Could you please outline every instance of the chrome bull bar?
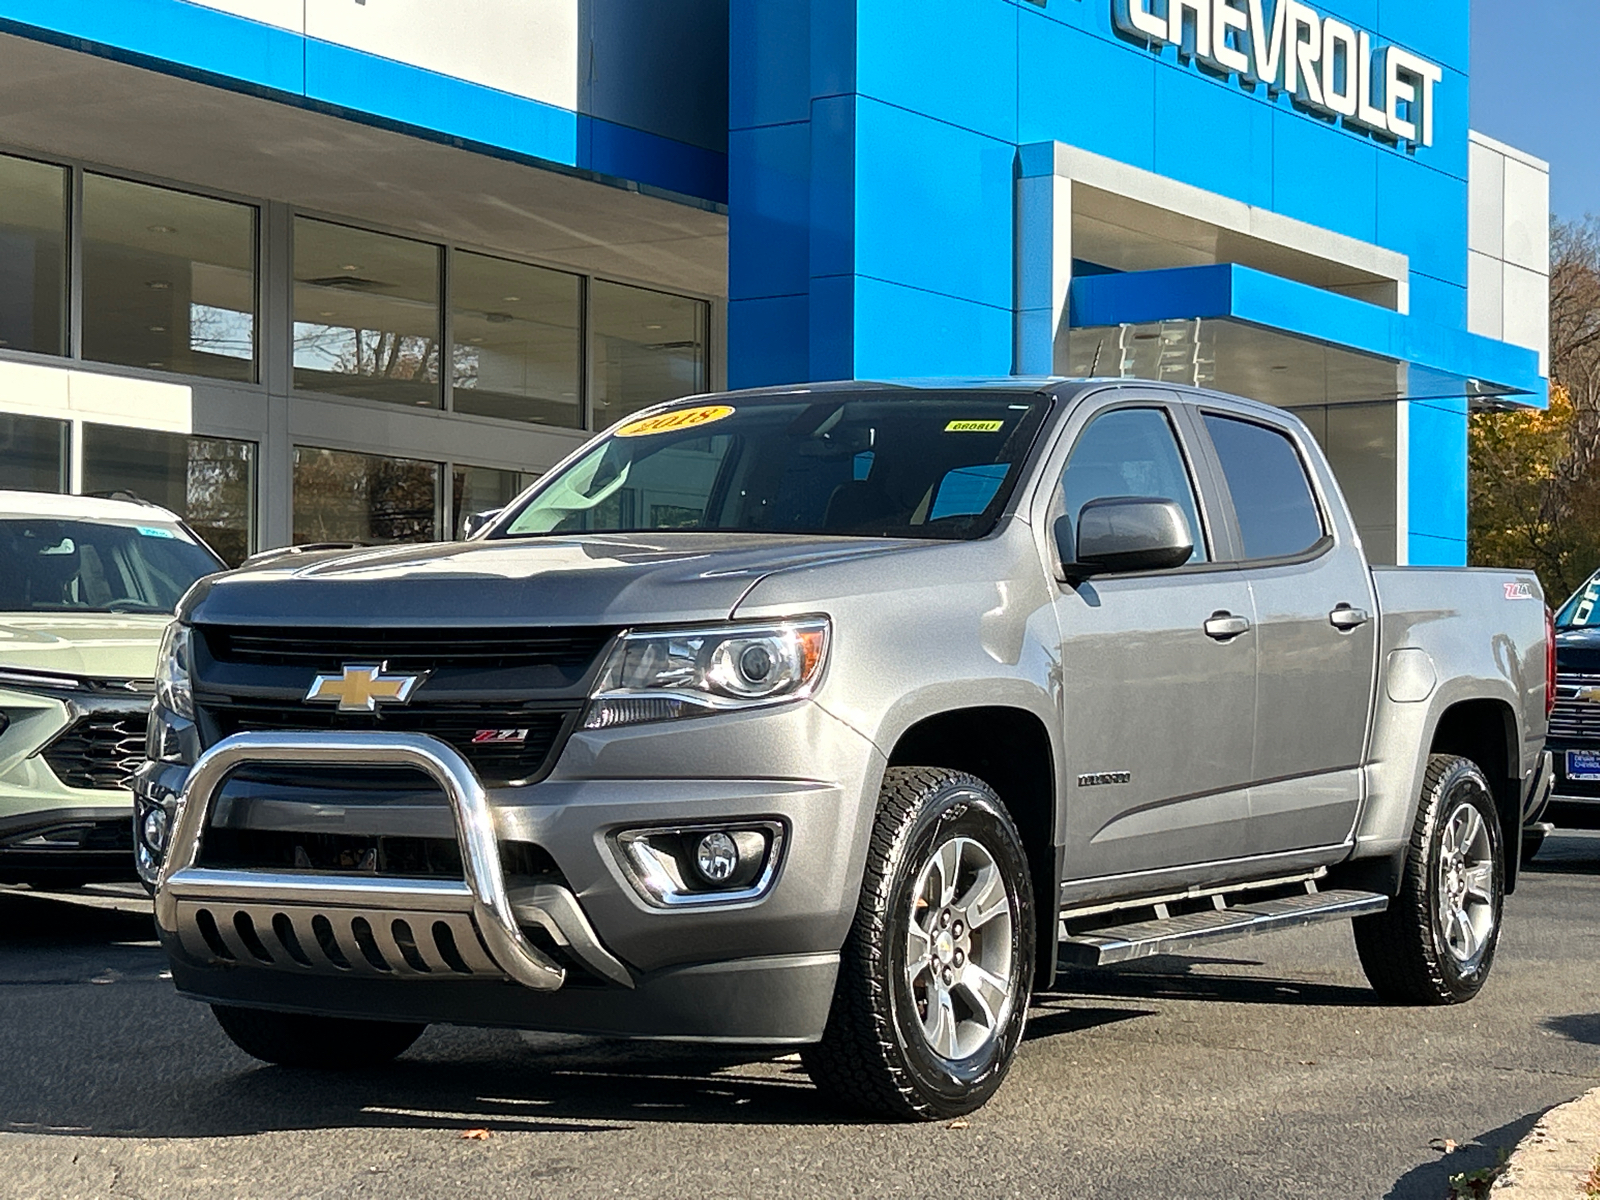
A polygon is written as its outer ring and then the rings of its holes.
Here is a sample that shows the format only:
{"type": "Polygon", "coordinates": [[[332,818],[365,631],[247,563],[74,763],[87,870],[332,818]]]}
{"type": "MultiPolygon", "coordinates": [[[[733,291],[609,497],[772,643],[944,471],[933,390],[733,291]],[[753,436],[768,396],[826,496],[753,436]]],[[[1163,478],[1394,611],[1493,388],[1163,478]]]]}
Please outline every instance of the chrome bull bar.
{"type": "MultiPolygon", "coordinates": [[[[631,975],[598,942],[569,890],[545,885],[514,901],[506,889],[492,807],[472,766],[454,748],[431,736],[407,733],[241,733],[225,739],[203,754],[191,770],[177,804],[169,850],[158,879],[155,901],[157,921],[164,930],[186,933],[206,904],[227,904],[273,921],[274,910],[287,909],[304,918],[314,908],[436,920],[450,927],[459,946],[473,926],[494,968],[532,990],[553,991],[564,986],[566,970],[528,940],[518,923],[518,910],[610,980],[633,987],[631,975]],[[231,771],[249,763],[415,768],[437,782],[453,812],[465,881],[212,869],[197,866],[203,834],[217,793],[231,771]]],[[[408,944],[396,964],[409,960],[425,971],[433,953],[419,955],[416,944],[408,944]]],[[[481,957],[470,947],[461,945],[459,961],[482,970],[481,957]]],[[[204,909],[214,928],[203,931],[235,948],[236,932],[223,933],[204,909]]],[[[387,921],[367,921],[366,929],[388,929],[387,921]]]]}

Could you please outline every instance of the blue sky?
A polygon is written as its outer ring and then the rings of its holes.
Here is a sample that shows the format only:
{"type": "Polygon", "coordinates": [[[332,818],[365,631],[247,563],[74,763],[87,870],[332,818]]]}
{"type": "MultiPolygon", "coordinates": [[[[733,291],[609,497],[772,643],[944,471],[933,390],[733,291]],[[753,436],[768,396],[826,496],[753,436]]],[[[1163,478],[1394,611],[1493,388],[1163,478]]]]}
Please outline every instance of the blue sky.
{"type": "Polygon", "coordinates": [[[1574,219],[1591,212],[1600,216],[1600,74],[1591,37],[1597,0],[1472,0],[1472,125],[1479,131],[1549,161],[1552,166],[1552,209],[1559,218],[1574,219]]]}

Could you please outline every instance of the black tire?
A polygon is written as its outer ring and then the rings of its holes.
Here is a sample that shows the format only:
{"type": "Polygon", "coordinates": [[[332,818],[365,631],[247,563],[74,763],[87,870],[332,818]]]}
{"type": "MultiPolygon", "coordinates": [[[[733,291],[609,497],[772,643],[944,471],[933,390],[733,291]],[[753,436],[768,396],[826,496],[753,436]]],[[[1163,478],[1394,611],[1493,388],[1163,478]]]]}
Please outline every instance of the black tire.
{"type": "Polygon", "coordinates": [[[409,1048],[425,1030],[426,1024],[361,1020],[217,1005],[211,1008],[224,1033],[244,1052],[265,1062],[288,1067],[333,1070],[345,1070],[385,1065],[409,1048]]]}
{"type": "Polygon", "coordinates": [[[870,1115],[903,1120],[936,1120],[965,1115],[984,1105],[1003,1082],[1022,1037],[1032,985],[1036,937],[1033,896],[1025,851],[1017,829],[993,789],[975,777],[943,769],[897,766],[886,773],[856,916],[845,946],[829,1018],[821,1043],[802,1050],[802,1060],[816,1086],[853,1108],[870,1115]],[[949,892],[962,902],[983,892],[992,899],[971,905],[990,914],[977,922],[993,936],[966,930],[966,959],[947,935],[960,933],[961,920],[941,927],[940,922],[970,910],[959,903],[916,908],[928,912],[930,969],[913,976],[909,945],[913,908],[924,884],[947,869],[932,863],[936,853],[954,845],[949,892]],[[964,974],[951,975],[949,967],[996,965],[1005,947],[1003,1001],[977,1006],[964,974]],[[998,894],[978,887],[972,864],[985,858],[997,869],[1011,929],[1004,934],[998,894]],[[940,1055],[923,1026],[930,1012],[941,1033],[947,1029],[938,1012],[948,1013],[949,1046],[960,1055],[964,1038],[976,1048],[956,1059],[940,1055]],[[935,1010],[935,994],[949,1000],[935,1010]]]}
{"type": "MultiPolygon", "coordinates": [[[[1374,989],[1387,1001],[1414,1005],[1439,1006],[1468,1002],[1480,991],[1490,971],[1498,941],[1504,897],[1505,858],[1499,817],[1487,779],[1475,764],[1464,758],[1435,754],[1429,759],[1399,894],[1384,913],[1354,921],[1356,946],[1365,972],[1374,989]],[[1487,847],[1489,869],[1479,875],[1478,891],[1464,891],[1462,913],[1486,917],[1486,928],[1467,940],[1464,923],[1442,917],[1443,900],[1466,876],[1442,863],[1447,832],[1457,820],[1472,821],[1462,814],[1463,807],[1476,811],[1487,847]],[[1452,947],[1452,939],[1461,943],[1462,954],[1452,947]]],[[[1480,872],[1485,863],[1473,858],[1480,872]]]]}

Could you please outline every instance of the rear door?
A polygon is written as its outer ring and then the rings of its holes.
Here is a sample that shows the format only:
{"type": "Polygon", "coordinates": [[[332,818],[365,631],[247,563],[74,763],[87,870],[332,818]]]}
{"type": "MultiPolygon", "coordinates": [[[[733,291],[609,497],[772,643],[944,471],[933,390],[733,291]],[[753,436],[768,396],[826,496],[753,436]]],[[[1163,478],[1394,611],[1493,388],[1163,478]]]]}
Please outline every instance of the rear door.
{"type": "Polygon", "coordinates": [[[1168,392],[1116,389],[1107,401],[1073,417],[1070,445],[1050,515],[1076,519],[1087,501],[1114,496],[1155,497],[1175,501],[1188,517],[1196,542],[1196,555],[1184,568],[1058,584],[1056,606],[1063,639],[1062,670],[1064,738],[1069,758],[1066,881],[1169,870],[1244,854],[1255,707],[1256,648],[1248,586],[1208,520],[1210,488],[1204,467],[1181,436],[1180,406],[1168,392]]]}
{"type": "Polygon", "coordinates": [[[1250,851],[1258,855],[1341,845],[1352,830],[1361,798],[1362,774],[1376,673],[1376,603],[1371,576],[1336,486],[1302,426],[1241,407],[1237,410],[1200,404],[1199,418],[1227,493],[1226,518],[1232,521],[1243,573],[1252,594],[1259,669],[1250,814],[1250,851]]]}

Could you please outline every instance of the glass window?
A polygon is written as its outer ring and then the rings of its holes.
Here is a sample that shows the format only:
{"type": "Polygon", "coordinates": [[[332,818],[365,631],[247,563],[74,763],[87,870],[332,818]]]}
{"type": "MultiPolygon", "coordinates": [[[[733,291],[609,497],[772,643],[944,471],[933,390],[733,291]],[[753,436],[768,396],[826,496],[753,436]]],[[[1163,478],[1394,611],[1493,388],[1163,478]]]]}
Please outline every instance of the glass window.
{"type": "Polygon", "coordinates": [[[298,388],[401,404],[438,408],[442,406],[439,367],[440,325],[440,250],[435,245],[299,217],[294,223],[294,385],[298,388]]]}
{"type": "Polygon", "coordinates": [[[538,478],[538,474],[498,469],[457,465],[453,472],[453,496],[454,538],[459,539],[463,536],[465,519],[476,513],[502,509],[538,478]]]}
{"type": "Polygon", "coordinates": [[[152,520],[147,524],[43,518],[0,519],[0,611],[81,611],[171,613],[184,593],[198,578],[222,569],[222,563],[169,519],[152,520]]]}
{"type": "Polygon", "coordinates": [[[68,446],[69,426],[67,422],[44,418],[0,413],[0,490],[48,492],[65,492],[68,488],[68,446]]]}
{"type": "Polygon", "coordinates": [[[441,467],[437,463],[296,446],[294,453],[293,538],[295,545],[329,542],[351,542],[366,545],[437,540],[441,467]]]}
{"type": "Polygon", "coordinates": [[[255,443],[89,424],[83,430],[83,489],[86,494],[126,493],[175,512],[231,566],[239,565],[254,549],[255,443]]]}
{"type": "Polygon", "coordinates": [[[1093,419],[1074,447],[1063,477],[1064,508],[1076,531],[1083,507],[1092,500],[1113,497],[1159,498],[1177,503],[1187,518],[1196,547],[1190,562],[1205,562],[1208,558],[1193,487],[1167,414],[1160,409],[1118,409],[1093,419]]]}
{"type": "Polygon", "coordinates": [[[83,354],[90,360],[252,382],[255,377],[256,275],[255,267],[256,209],[248,206],[93,174],[83,176],[83,354]]]}
{"type": "Polygon", "coordinates": [[[1260,559],[1295,555],[1312,548],[1325,534],[1319,512],[1303,463],[1293,442],[1281,432],[1249,422],[1207,414],[1204,420],[1224,471],[1244,543],[1245,558],[1260,559]]]}
{"type": "Polygon", "coordinates": [[[66,355],[67,256],[66,223],[67,169],[8,156],[0,156],[0,347],[57,355],[66,355]]]}
{"type": "Polygon", "coordinates": [[[582,352],[580,332],[580,278],[574,275],[465,252],[453,256],[451,282],[453,407],[457,412],[573,428],[582,427],[580,387],[582,352]]]}
{"type": "Polygon", "coordinates": [[[688,529],[942,539],[972,539],[990,532],[1013,489],[1022,463],[1050,405],[1048,400],[1025,394],[841,394],[683,408],[621,426],[554,478],[548,477],[510,523],[509,535],[688,529]]]}
{"type": "Polygon", "coordinates": [[[591,318],[594,336],[595,374],[593,380],[595,427],[602,429],[649,405],[706,391],[708,305],[701,301],[597,280],[591,283],[591,318]]]}

